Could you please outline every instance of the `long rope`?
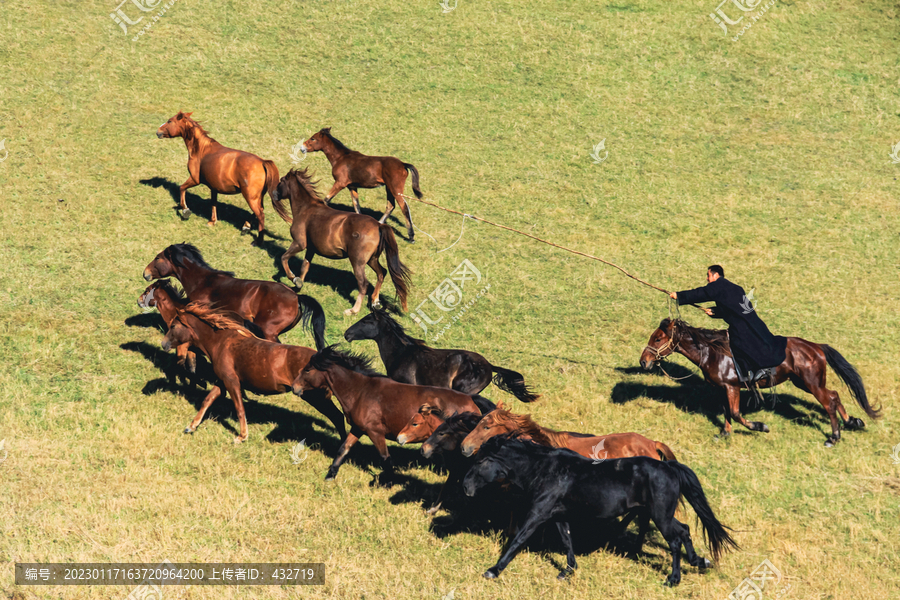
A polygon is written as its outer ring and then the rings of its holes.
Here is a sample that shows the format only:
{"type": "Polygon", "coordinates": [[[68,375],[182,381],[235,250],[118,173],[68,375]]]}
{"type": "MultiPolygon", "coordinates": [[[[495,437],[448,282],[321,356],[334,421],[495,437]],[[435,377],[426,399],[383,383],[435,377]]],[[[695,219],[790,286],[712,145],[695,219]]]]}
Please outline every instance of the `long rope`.
{"type": "MultiPolygon", "coordinates": [[[[465,223],[465,219],[470,218],[476,221],[480,221],[496,227],[516,233],[559,249],[597,261],[613,267],[621,272],[628,277],[646,286],[664,293],[670,295],[669,291],[641,279],[630,273],[618,265],[602,258],[557,244],[522,231],[472,215],[443,207],[433,202],[426,200],[401,194],[407,200],[414,200],[434,207],[447,212],[463,216],[463,226],[465,223]]],[[[705,312],[705,309],[695,304],[690,305],[705,312]]],[[[461,230],[460,238],[449,247],[454,247],[462,236],[461,230]]]]}

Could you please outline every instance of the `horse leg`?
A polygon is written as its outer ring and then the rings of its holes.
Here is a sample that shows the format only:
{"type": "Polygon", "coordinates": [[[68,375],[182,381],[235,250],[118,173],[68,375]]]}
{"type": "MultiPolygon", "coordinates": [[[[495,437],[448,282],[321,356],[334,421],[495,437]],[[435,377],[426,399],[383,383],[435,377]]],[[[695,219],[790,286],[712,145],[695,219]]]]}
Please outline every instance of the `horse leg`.
{"type": "Polygon", "coordinates": [[[833,447],[840,439],[840,429],[837,417],[837,408],[838,406],[846,422],[847,414],[840,401],[837,393],[824,387],[824,370],[821,375],[804,372],[803,377],[791,374],[791,381],[796,387],[813,395],[820,403],[828,414],[832,428],[832,434],[826,438],[825,447],[833,447]]]}
{"type": "Polygon", "coordinates": [[[378,256],[374,255],[369,259],[367,264],[375,273],[377,278],[372,296],[372,308],[380,308],[381,306],[379,299],[380,291],[384,281],[385,271],[381,266],[378,259],[378,256]]]}
{"type": "Polygon", "coordinates": [[[506,550],[495,565],[487,570],[482,576],[488,579],[494,579],[502,572],[524,545],[538,527],[547,520],[546,516],[538,512],[533,508],[530,512],[525,522],[520,528],[508,545],[506,550]]]}
{"type": "Polygon", "coordinates": [[[673,522],[681,529],[680,536],[684,547],[685,557],[690,565],[703,569],[711,568],[712,564],[709,560],[699,556],[695,551],[690,534],[690,530],[688,526],[678,521],[673,516],[673,522]]]}
{"type": "Polygon", "coordinates": [[[324,199],[324,201],[327,205],[343,188],[347,187],[347,183],[336,181],[328,194],[324,199]]]}
{"type": "Polygon", "coordinates": [[[385,223],[388,218],[392,212],[395,206],[395,201],[394,196],[388,187],[386,185],[387,195],[387,205],[383,216],[379,219],[379,223],[385,223]]]}
{"type": "Polygon", "coordinates": [[[363,301],[367,294],[368,282],[365,275],[365,263],[358,259],[351,257],[351,261],[354,274],[357,280],[358,286],[358,295],[355,303],[353,307],[344,311],[344,315],[349,316],[357,314],[361,308],[363,301]]]}
{"type": "MultiPolygon", "coordinates": [[[[769,432],[768,426],[761,422],[754,422],[746,420],[740,413],[739,403],[740,397],[740,388],[735,386],[726,386],[726,390],[728,395],[729,406],[732,417],[749,430],[754,431],[769,432]]],[[[730,427],[726,427],[727,430],[730,435],[730,427]]]]}
{"type": "MultiPolygon", "coordinates": [[[[297,278],[289,268],[289,259],[295,255],[305,247],[305,240],[298,240],[294,237],[291,243],[281,258],[281,263],[286,276],[289,279],[293,282],[295,286],[298,286],[297,278]]],[[[302,288],[302,280],[299,284],[298,289],[302,288]]]]}
{"type": "Polygon", "coordinates": [[[394,473],[392,460],[388,452],[385,438],[382,434],[370,431],[368,434],[379,453],[383,461],[382,465],[383,467],[382,472],[378,480],[379,486],[391,487],[394,473]]]}
{"type": "Polygon", "coordinates": [[[237,444],[246,441],[248,437],[248,428],[242,398],[242,392],[239,380],[235,377],[230,377],[227,379],[222,379],[228,394],[231,395],[239,421],[239,435],[234,438],[234,443],[237,444]]]}
{"type": "Polygon", "coordinates": [[[207,224],[209,226],[214,226],[217,222],[217,198],[218,192],[211,188],[211,215],[210,219],[207,224]]]}
{"type": "Polygon", "coordinates": [[[563,580],[569,575],[572,574],[577,567],[570,531],[569,522],[557,522],[557,527],[567,554],[567,568],[558,574],[558,579],[563,580]]]}
{"type": "Polygon", "coordinates": [[[667,578],[666,585],[671,586],[679,585],[681,578],[681,567],[680,569],[682,540],[681,535],[682,532],[681,525],[673,516],[663,514],[660,507],[653,505],[651,509],[654,522],[668,544],[672,553],[672,572],[667,578]]]}
{"type": "Polygon", "coordinates": [[[184,431],[185,434],[193,433],[199,425],[212,402],[222,395],[222,389],[218,386],[214,386],[204,400],[198,412],[189,425],[184,431]]]}
{"type": "MultiPolygon", "coordinates": [[[[262,206],[262,195],[254,199],[247,198],[248,204],[252,211],[258,222],[258,233],[257,238],[251,245],[258,247],[262,247],[265,225],[264,214],[262,206]]],[[[249,225],[248,223],[243,226],[247,229],[242,228],[242,235],[249,232],[249,225]]]]}
{"type": "Polygon", "coordinates": [[[306,277],[310,268],[312,259],[315,255],[315,252],[311,249],[307,249],[303,263],[301,265],[299,280],[299,288],[302,288],[306,277]]]}
{"type": "Polygon", "coordinates": [[[397,204],[398,203],[406,221],[408,234],[408,239],[409,243],[414,243],[414,235],[415,235],[409,206],[405,199],[401,188],[399,192],[392,195],[396,197],[397,204]]]}
{"type": "Polygon", "coordinates": [[[180,187],[180,197],[181,219],[186,220],[191,216],[191,212],[187,207],[185,198],[187,190],[200,184],[191,175],[180,187]]]}
{"type": "Polygon", "coordinates": [[[320,390],[310,390],[301,394],[301,398],[331,421],[335,429],[339,434],[341,441],[347,437],[347,433],[344,425],[344,416],[342,411],[335,406],[327,392],[320,390]]]}
{"type": "Polygon", "coordinates": [[[325,480],[330,481],[336,478],[338,470],[345,459],[350,449],[359,439],[363,432],[355,427],[351,427],[350,431],[340,447],[337,455],[328,470],[325,480]]]}
{"type": "Polygon", "coordinates": [[[359,196],[358,192],[356,188],[349,188],[350,193],[352,197],[353,205],[354,209],[357,214],[361,214],[359,200],[359,196]]]}

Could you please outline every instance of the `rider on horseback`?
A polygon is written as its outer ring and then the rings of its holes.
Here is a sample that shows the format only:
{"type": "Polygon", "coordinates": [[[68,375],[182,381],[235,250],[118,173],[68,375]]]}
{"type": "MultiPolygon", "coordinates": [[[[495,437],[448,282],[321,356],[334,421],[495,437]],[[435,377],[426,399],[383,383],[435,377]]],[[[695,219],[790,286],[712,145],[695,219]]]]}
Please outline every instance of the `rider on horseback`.
{"type": "Polygon", "coordinates": [[[707,271],[707,285],[699,288],[678,292],[671,292],[670,296],[680,305],[715,301],[715,308],[703,308],[710,317],[723,319],[728,325],[729,342],[740,379],[749,385],[767,375],[767,369],[780,365],[785,359],[787,338],[780,336],[774,336],[760,318],[743,288],[725,279],[723,267],[712,264],[707,271]]]}

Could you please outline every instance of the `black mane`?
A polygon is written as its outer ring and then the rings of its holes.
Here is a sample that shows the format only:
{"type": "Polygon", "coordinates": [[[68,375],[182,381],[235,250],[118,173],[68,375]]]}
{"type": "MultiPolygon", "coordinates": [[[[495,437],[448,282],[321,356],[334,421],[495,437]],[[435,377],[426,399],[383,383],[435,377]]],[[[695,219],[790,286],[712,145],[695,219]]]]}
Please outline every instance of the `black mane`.
{"type": "Polygon", "coordinates": [[[184,259],[187,259],[215,273],[222,274],[234,277],[234,272],[215,269],[206,262],[198,249],[193,245],[186,243],[170,245],[164,252],[164,256],[169,259],[172,263],[180,267],[184,267],[184,259]]]}
{"type": "Polygon", "coordinates": [[[351,152],[351,150],[345,146],[345,145],[332,135],[330,131],[332,127],[328,127],[320,130],[320,134],[321,133],[329,138],[339,151],[346,152],[351,152]]]}
{"type": "Polygon", "coordinates": [[[382,302],[386,308],[377,309],[373,309],[371,313],[385,332],[395,335],[404,345],[424,345],[424,340],[414,338],[408,334],[403,326],[395,319],[390,315],[396,307],[385,298],[382,298],[382,302]]]}
{"type": "Polygon", "coordinates": [[[317,370],[324,371],[328,370],[331,366],[337,365],[358,373],[372,377],[385,377],[372,368],[372,359],[364,355],[347,350],[342,350],[338,349],[337,345],[331,345],[317,352],[309,361],[309,366],[317,370]]]}
{"type": "Polygon", "coordinates": [[[175,287],[169,278],[157,280],[157,288],[164,291],[175,301],[180,304],[185,304],[188,299],[183,289],[175,287]]]}
{"type": "MultiPolygon", "coordinates": [[[[695,342],[701,345],[705,345],[722,351],[731,356],[727,330],[721,330],[701,328],[692,326],[680,319],[676,319],[674,322],[676,329],[679,329],[686,333],[695,342]]],[[[672,321],[671,319],[667,318],[660,323],[660,329],[666,330],[672,321]]]]}

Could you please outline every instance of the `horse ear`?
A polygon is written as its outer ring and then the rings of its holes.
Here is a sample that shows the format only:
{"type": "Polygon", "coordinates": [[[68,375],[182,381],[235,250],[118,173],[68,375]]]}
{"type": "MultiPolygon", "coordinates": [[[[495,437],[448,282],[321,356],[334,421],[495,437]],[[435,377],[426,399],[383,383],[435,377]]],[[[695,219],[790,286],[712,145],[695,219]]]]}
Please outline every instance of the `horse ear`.
{"type": "Polygon", "coordinates": [[[504,402],[502,401],[498,403],[496,407],[497,410],[507,410],[507,409],[504,402]]]}
{"type": "Polygon", "coordinates": [[[330,136],[331,127],[327,127],[320,130],[320,133],[329,134],[330,136]]]}
{"type": "Polygon", "coordinates": [[[194,112],[189,112],[191,113],[186,113],[184,114],[185,118],[190,118],[193,113],[194,112]]]}

